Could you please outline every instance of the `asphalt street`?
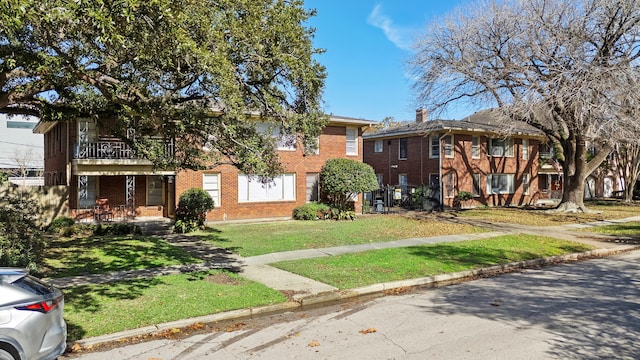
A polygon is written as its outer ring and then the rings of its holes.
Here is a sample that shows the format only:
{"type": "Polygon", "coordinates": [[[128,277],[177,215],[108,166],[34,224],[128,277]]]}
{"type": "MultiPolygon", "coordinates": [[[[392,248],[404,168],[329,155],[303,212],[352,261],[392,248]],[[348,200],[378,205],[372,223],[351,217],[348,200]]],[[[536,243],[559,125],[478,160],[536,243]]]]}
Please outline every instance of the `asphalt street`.
{"type": "Polygon", "coordinates": [[[433,289],[421,289],[397,295],[389,295],[370,300],[335,305],[312,310],[308,309],[254,320],[239,321],[226,328],[215,328],[180,339],[160,339],[128,345],[117,345],[108,350],[65,356],[64,359],[137,359],[154,360],[205,359],[546,359],[640,359],[640,251],[634,251],[623,255],[534,269],[433,289]]]}

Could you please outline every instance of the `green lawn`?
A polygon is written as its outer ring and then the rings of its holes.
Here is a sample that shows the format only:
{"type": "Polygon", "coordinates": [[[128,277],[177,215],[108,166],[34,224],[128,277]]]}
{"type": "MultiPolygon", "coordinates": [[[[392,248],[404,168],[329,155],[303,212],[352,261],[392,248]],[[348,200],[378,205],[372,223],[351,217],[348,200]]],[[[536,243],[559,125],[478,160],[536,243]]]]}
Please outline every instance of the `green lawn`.
{"type": "Polygon", "coordinates": [[[46,261],[42,276],[49,277],[62,277],[86,274],[98,274],[124,270],[153,268],[174,265],[197,263],[202,261],[191,256],[181,249],[157,237],[133,235],[115,236],[65,237],[52,240],[45,254],[46,261]]]}
{"type": "Polygon", "coordinates": [[[399,240],[400,239],[480,232],[485,230],[478,227],[462,224],[432,220],[417,220],[398,215],[373,215],[359,217],[354,221],[290,221],[248,224],[231,224],[213,225],[208,231],[195,234],[215,245],[237,253],[244,257],[292,250],[318,248],[399,240]]]}
{"type": "Polygon", "coordinates": [[[280,262],[270,265],[344,289],[354,288],[384,282],[430,276],[537,258],[592,250],[589,246],[557,239],[527,235],[507,235],[489,239],[428,245],[370,251],[362,253],[302,260],[280,262]]]}
{"type": "Polygon", "coordinates": [[[281,293],[245,279],[235,274],[221,271],[205,273],[195,273],[163,276],[147,279],[97,285],[80,286],[62,289],[65,296],[65,319],[68,325],[68,340],[73,341],[81,339],[160,323],[232,310],[285,302],[287,298],[281,293]]]}
{"type": "Polygon", "coordinates": [[[626,223],[618,224],[602,226],[595,227],[583,229],[585,231],[595,232],[600,234],[615,235],[629,237],[640,237],[640,222],[628,222],[626,223]]]}
{"type": "Polygon", "coordinates": [[[482,208],[458,211],[453,214],[458,217],[479,219],[494,222],[514,223],[535,226],[550,226],[575,223],[582,223],[605,220],[606,219],[617,219],[636,216],[640,215],[640,206],[636,204],[628,204],[613,200],[605,201],[586,201],[585,205],[590,209],[601,213],[580,213],[576,214],[562,213],[551,213],[544,209],[497,208],[482,208]]]}

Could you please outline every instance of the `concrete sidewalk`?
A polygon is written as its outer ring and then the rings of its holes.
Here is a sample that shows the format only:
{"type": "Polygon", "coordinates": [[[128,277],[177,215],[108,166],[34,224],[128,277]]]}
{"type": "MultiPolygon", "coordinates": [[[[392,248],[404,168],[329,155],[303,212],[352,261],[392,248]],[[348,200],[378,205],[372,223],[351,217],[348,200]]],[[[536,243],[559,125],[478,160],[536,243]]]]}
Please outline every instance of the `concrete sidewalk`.
{"type": "Polygon", "coordinates": [[[500,231],[409,239],[387,242],[282,252],[243,258],[204,242],[180,235],[169,235],[164,237],[170,242],[183,248],[204,261],[199,264],[105,274],[55,279],[48,280],[55,286],[62,287],[148,277],[201,270],[214,269],[229,269],[240,273],[247,278],[288,294],[293,302],[255,309],[247,309],[193,319],[189,319],[82,340],[77,342],[80,346],[88,346],[161,331],[167,329],[184,327],[196,323],[205,323],[236,318],[248,317],[281,311],[289,311],[302,306],[335,301],[358,296],[380,293],[391,289],[441,283],[451,283],[485,275],[529,267],[595,257],[607,256],[633,250],[640,249],[640,244],[637,239],[627,239],[583,232],[577,230],[591,227],[623,223],[633,221],[640,221],[640,216],[618,220],[545,227],[539,227],[468,220],[469,223],[500,231]],[[341,291],[330,285],[284,271],[268,265],[274,262],[332,256],[380,249],[416,246],[427,244],[483,239],[504,235],[510,233],[523,233],[547,236],[579,242],[594,246],[596,250],[581,254],[572,254],[528,261],[457,273],[373,285],[361,288],[341,291]]]}

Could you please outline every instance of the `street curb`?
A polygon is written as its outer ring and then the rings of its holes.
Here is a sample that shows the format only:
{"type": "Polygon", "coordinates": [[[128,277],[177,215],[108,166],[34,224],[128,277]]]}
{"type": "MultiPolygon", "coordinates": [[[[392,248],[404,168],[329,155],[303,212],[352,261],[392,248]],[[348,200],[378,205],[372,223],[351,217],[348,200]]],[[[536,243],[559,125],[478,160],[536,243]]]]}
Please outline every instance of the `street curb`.
{"type": "Polygon", "coordinates": [[[566,263],[616,255],[636,250],[640,250],[640,246],[625,246],[613,249],[598,249],[584,252],[523,261],[471,270],[420,278],[381,283],[353,289],[332,291],[300,297],[288,302],[252,308],[236,310],[198,317],[180,320],[79,340],[69,344],[67,348],[90,348],[109,343],[125,341],[129,339],[152,337],[172,330],[190,327],[196,324],[205,324],[228,320],[239,320],[289,312],[312,306],[354,299],[359,297],[381,295],[386,293],[393,294],[395,290],[400,290],[424,287],[440,287],[484,277],[494,276],[519,270],[539,267],[562,263],[566,263]]]}

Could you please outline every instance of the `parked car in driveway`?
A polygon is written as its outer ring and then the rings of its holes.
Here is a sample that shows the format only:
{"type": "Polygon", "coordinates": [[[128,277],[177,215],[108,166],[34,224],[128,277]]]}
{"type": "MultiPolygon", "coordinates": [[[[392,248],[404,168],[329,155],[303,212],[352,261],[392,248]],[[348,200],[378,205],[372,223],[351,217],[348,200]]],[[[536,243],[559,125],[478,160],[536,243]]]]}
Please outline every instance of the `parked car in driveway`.
{"type": "Polygon", "coordinates": [[[0,268],[0,360],[36,360],[55,359],[65,351],[67,331],[66,324],[63,318],[64,297],[61,291],[28,274],[28,270],[15,268],[0,268]]]}

